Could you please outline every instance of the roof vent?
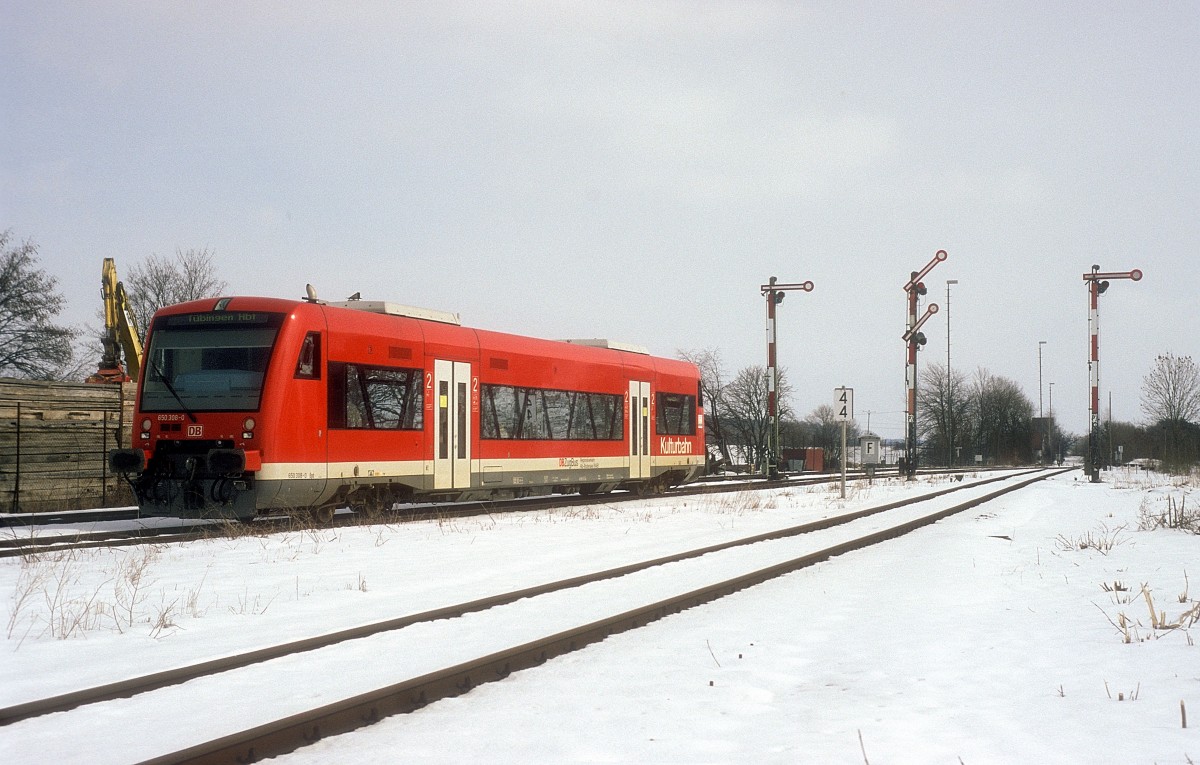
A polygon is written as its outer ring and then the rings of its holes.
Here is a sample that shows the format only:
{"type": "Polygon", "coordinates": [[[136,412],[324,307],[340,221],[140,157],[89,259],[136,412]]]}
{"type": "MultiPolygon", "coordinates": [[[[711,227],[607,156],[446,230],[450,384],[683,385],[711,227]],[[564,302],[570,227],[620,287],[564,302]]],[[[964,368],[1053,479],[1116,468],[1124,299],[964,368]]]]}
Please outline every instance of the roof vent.
{"type": "Polygon", "coordinates": [[[433,309],[429,309],[382,301],[372,301],[356,299],[339,302],[328,302],[329,306],[359,310],[373,313],[413,318],[460,326],[461,322],[458,314],[433,309]]]}
{"type": "Polygon", "coordinates": [[[568,339],[561,341],[567,343],[584,346],[609,349],[644,355],[649,355],[649,350],[644,346],[605,339],[568,339]]]}

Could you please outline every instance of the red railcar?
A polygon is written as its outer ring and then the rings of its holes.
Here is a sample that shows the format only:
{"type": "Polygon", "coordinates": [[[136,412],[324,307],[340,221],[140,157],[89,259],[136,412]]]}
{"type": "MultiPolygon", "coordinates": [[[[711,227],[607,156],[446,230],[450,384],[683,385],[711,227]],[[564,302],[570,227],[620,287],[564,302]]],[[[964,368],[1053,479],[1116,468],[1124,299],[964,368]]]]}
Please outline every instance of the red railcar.
{"type": "Polygon", "coordinates": [[[599,492],[625,488],[647,493],[695,479],[703,469],[705,449],[698,369],[689,363],[650,356],[643,350],[600,341],[549,341],[462,327],[456,315],[373,301],[326,302],[236,297],[195,301],[162,309],[152,319],[139,386],[131,449],[115,450],[109,458],[114,470],[129,476],[144,515],[250,518],[275,511],[302,508],[326,514],[343,505],[376,509],[419,498],[455,499],[557,492],[599,492]]]}

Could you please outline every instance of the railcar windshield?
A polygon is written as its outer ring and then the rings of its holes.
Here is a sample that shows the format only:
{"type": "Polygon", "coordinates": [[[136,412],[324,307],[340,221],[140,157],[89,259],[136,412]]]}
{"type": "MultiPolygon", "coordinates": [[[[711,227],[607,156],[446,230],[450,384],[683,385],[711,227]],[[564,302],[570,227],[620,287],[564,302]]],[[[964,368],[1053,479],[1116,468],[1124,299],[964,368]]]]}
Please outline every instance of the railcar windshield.
{"type": "Polygon", "coordinates": [[[156,412],[254,411],[259,408],[263,384],[276,336],[283,319],[283,313],[229,311],[159,317],[153,324],[146,359],[141,400],[141,411],[156,412]]]}

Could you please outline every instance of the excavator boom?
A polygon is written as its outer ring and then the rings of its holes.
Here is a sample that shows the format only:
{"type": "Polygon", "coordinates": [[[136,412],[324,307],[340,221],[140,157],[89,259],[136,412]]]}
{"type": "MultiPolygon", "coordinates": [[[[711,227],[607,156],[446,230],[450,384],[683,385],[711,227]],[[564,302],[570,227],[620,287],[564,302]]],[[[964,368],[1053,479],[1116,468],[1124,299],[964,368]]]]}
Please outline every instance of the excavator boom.
{"type": "Polygon", "coordinates": [[[88,382],[109,383],[136,381],[140,371],[142,350],[141,343],[123,283],[118,280],[114,258],[104,258],[101,283],[105,322],[105,331],[102,339],[103,351],[98,371],[88,378],[88,382]],[[122,355],[125,363],[122,367],[122,355]]]}

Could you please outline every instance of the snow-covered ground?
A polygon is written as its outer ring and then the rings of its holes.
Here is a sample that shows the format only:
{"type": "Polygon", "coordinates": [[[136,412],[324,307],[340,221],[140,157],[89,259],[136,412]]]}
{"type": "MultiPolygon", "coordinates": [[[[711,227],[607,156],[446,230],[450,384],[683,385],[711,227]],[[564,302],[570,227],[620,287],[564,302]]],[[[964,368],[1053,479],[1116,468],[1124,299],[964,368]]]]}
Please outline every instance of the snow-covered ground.
{"type": "MultiPolygon", "coordinates": [[[[1116,472],[1094,485],[1074,471],[895,540],[844,556],[622,635],[492,684],[281,758],[287,762],[785,762],[789,763],[1200,762],[1200,583],[1200,536],[1177,530],[1139,528],[1171,506],[1194,512],[1193,486],[1145,472],[1116,472]],[[1154,628],[1155,621],[1188,628],[1154,628]]],[[[850,487],[846,501],[833,488],[798,488],[352,529],[312,531],[141,548],[66,552],[0,561],[0,706],[545,581],[762,532],[943,487],[943,478],[850,487]]],[[[122,700],[0,728],[0,762],[129,761],[142,749],[121,749],[122,700]],[[102,742],[59,750],[54,739],[91,726],[111,731],[102,742]]],[[[278,690],[280,712],[348,673],[314,656],[264,680],[278,690]]],[[[188,724],[203,720],[213,701],[188,683],[172,691],[179,727],[156,730],[153,751],[168,752],[187,742],[188,724]]],[[[361,662],[379,673],[409,658],[380,650],[361,662]]],[[[482,637],[463,629],[460,648],[482,637]]]]}

